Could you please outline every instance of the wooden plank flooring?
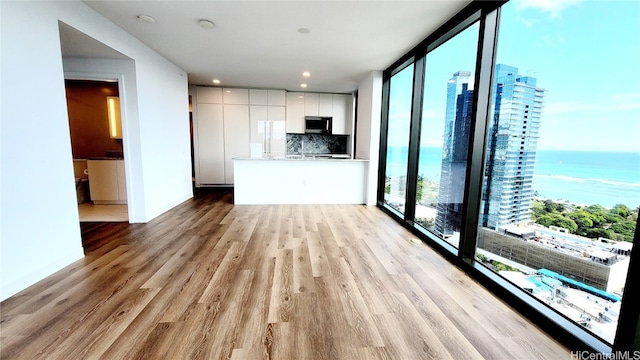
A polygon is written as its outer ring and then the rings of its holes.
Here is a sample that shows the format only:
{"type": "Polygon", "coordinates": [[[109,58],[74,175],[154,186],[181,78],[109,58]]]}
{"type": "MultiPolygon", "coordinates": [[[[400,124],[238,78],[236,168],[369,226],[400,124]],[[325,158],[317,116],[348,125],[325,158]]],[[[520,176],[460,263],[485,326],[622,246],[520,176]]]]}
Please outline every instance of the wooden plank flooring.
{"type": "Polygon", "coordinates": [[[0,304],[0,359],[436,359],[570,359],[569,350],[551,338],[424,244],[412,242],[412,235],[375,207],[340,205],[233,206],[231,191],[199,191],[195,197],[146,224],[90,223],[81,225],[86,257],[0,304]]]}

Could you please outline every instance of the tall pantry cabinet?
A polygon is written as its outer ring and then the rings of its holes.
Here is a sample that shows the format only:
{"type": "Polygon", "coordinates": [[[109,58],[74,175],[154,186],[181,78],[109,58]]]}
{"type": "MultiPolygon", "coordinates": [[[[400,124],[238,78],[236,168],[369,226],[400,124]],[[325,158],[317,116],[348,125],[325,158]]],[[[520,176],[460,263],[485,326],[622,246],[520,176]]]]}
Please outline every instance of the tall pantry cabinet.
{"type": "Polygon", "coordinates": [[[230,185],[234,184],[233,165],[233,158],[251,156],[250,143],[262,144],[263,155],[282,156],[286,153],[285,106],[286,91],[282,90],[247,89],[204,87],[196,86],[196,105],[194,114],[196,151],[196,186],[219,185],[230,185]]]}
{"type": "Polygon", "coordinates": [[[249,156],[250,129],[249,118],[248,89],[227,89],[208,87],[196,87],[196,118],[197,150],[197,185],[228,185],[233,184],[233,157],[249,156]]]}

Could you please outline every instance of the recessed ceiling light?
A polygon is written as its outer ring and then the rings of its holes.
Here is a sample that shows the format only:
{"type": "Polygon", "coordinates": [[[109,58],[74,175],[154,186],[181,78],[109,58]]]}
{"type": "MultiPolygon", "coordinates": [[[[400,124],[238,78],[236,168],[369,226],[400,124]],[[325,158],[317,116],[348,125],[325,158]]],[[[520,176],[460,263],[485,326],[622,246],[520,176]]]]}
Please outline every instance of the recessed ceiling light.
{"type": "Polygon", "coordinates": [[[137,15],[137,19],[141,21],[142,22],[150,24],[155,23],[155,19],[152,17],[148,15],[140,14],[142,15],[137,15]]]}
{"type": "Polygon", "coordinates": [[[307,77],[306,78],[310,77],[311,73],[310,75],[310,72],[306,71],[302,73],[303,77],[307,77]]]}
{"type": "Polygon", "coordinates": [[[303,88],[306,88],[307,86],[307,84],[305,83],[303,83],[299,85],[303,88]]]}
{"type": "Polygon", "coordinates": [[[224,92],[228,93],[231,93],[231,90],[227,90],[224,92]]]}
{"type": "Polygon", "coordinates": [[[299,98],[302,99],[305,97],[303,95],[299,95],[299,98]]]}
{"type": "Polygon", "coordinates": [[[218,79],[213,79],[213,83],[216,84],[220,84],[220,80],[218,79]]]}
{"type": "Polygon", "coordinates": [[[213,22],[205,19],[200,19],[202,20],[198,20],[198,25],[204,29],[213,29],[215,25],[214,24],[213,22]]]}
{"type": "Polygon", "coordinates": [[[302,34],[306,34],[310,33],[310,30],[307,28],[299,28],[297,31],[302,34]]]}

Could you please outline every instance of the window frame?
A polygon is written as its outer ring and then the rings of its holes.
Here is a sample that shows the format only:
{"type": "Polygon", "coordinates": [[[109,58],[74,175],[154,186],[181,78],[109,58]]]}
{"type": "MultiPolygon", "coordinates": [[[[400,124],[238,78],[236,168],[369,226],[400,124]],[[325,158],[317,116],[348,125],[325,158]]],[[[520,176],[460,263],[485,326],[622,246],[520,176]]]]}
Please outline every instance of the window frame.
{"type": "MultiPolygon", "coordinates": [[[[474,1],[425,39],[383,72],[383,84],[377,201],[379,208],[453,263],[468,273],[496,295],[572,349],[609,353],[616,351],[630,351],[640,349],[640,341],[637,330],[640,325],[640,296],[628,290],[623,294],[617,332],[612,345],[589,332],[563,315],[550,308],[512,283],[475,260],[485,161],[485,150],[487,139],[495,62],[499,30],[501,8],[507,1],[474,1]],[[463,208],[463,219],[458,249],[414,222],[423,94],[425,75],[426,55],[476,22],[480,25],[474,77],[475,86],[466,173],[463,208]],[[385,182],[390,78],[410,65],[414,64],[413,88],[407,171],[407,186],[404,215],[384,203],[384,186],[385,182]]],[[[630,263],[627,275],[627,284],[635,284],[640,277],[640,249],[634,245],[630,258],[630,263]]],[[[637,221],[633,244],[638,245],[640,234],[640,220],[637,221]]]]}

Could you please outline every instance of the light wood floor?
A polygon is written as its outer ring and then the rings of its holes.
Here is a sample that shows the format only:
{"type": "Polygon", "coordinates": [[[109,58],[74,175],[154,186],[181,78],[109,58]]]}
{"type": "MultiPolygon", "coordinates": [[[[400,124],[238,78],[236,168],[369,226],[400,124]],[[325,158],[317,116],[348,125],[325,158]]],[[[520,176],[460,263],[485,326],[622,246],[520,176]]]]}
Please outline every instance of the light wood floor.
{"type": "Polygon", "coordinates": [[[233,206],[230,192],[204,193],[146,224],[111,223],[82,225],[87,257],[1,303],[0,342],[2,359],[313,359],[569,359],[571,353],[424,244],[413,242],[410,234],[375,207],[336,205],[233,206]]]}
{"type": "Polygon", "coordinates": [[[129,220],[127,205],[95,205],[91,202],[87,202],[78,205],[79,217],[80,222],[128,222],[129,220]]]}

